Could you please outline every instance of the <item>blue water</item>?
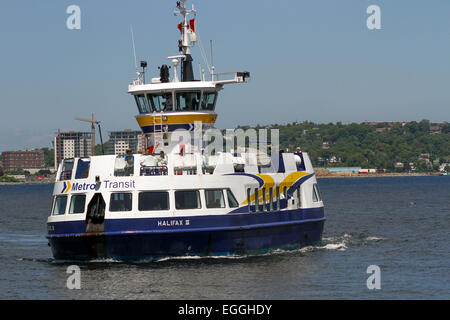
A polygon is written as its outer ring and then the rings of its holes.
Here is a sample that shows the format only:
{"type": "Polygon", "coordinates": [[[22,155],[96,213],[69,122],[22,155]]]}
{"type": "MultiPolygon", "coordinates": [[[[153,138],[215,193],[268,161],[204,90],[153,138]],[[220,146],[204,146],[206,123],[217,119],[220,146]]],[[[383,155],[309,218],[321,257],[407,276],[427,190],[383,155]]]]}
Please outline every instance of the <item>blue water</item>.
{"type": "Polygon", "coordinates": [[[449,254],[450,204],[450,176],[438,177],[415,177],[319,179],[319,184],[326,206],[326,222],[322,244],[289,252],[277,252],[260,256],[232,258],[191,258],[167,259],[155,262],[125,263],[114,261],[96,261],[87,263],[54,261],[45,238],[47,216],[50,209],[52,186],[0,186],[0,299],[450,299],[450,258],[449,254]],[[81,269],[81,290],[69,290],[66,285],[68,277],[67,267],[76,263],[81,269]],[[369,276],[366,272],[369,265],[376,265],[380,267],[381,289],[369,290],[365,282],[369,276]]]}

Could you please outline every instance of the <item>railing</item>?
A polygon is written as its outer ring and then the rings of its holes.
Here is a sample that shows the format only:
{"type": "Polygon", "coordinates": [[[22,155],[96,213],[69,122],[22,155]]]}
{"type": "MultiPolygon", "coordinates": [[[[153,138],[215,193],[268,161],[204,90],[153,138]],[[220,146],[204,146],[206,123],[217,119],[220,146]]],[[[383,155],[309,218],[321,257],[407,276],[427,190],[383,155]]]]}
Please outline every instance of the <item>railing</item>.
{"type": "Polygon", "coordinates": [[[167,166],[141,166],[140,171],[140,176],[159,176],[166,175],[168,174],[168,170],[167,166]]]}
{"type": "Polygon", "coordinates": [[[195,168],[174,168],[174,175],[196,175],[197,173],[197,169],[195,168]]]}

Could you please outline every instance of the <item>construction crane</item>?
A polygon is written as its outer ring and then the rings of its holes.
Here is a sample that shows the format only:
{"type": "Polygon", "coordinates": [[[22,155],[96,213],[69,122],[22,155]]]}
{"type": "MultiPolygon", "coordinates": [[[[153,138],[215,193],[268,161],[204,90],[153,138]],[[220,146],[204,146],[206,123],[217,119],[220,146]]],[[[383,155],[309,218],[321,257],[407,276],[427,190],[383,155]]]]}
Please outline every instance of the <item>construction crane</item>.
{"type": "Polygon", "coordinates": [[[92,113],[92,119],[79,118],[75,118],[75,120],[83,121],[86,122],[91,123],[91,135],[92,143],[91,141],[92,147],[92,156],[96,155],[95,154],[95,124],[97,124],[99,129],[100,140],[102,149],[102,153],[104,154],[103,144],[101,130],[100,125],[100,121],[96,121],[94,118],[94,113],[92,113]]]}

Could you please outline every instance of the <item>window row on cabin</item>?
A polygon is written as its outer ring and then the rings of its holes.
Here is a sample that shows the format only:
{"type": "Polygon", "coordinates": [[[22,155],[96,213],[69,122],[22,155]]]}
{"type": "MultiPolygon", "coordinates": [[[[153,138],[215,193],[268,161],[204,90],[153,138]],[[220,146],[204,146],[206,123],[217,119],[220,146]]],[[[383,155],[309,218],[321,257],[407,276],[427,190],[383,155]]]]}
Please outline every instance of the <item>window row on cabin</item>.
{"type": "Polygon", "coordinates": [[[138,107],[139,113],[143,114],[155,112],[178,111],[197,111],[201,110],[210,111],[214,110],[217,97],[217,92],[211,92],[199,90],[195,91],[168,92],[159,94],[141,94],[135,95],[136,102],[138,107]],[[174,106],[173,100],[176,102],[174,106]]]}
{"type": "MultiPolygon", "coordinates": [[[[88,178],[89,174],[90,163],[90,159],[86,158],[80,158],[79,160],[78,158],[77,166],[75,174],[75,179],[83,179],[88,178]]],[[[59,178],[59,180],[71,180],[72,178],[73,170],[75,163],[74,164],[74,159],[64,159],[61,171],[59,178]]]]}
{"type": "MultiPolygon", "coordinates": [[[[169,191],[146,191],[138,193],[138,211],[163,211],[170,210],[169,191]]],[[[226,200],[229,208],[237,208],[239,205],[231,190],[227,189],[204,189],[205,203],[205,207],[209,209],[226,208],[226,200]],[[224,196],[226,192],[226,199],[224,196]]],[[[175,207],[177,210],[198,209],[202,209],[202,203],[199,190],[180,190],[174,192],[175,200],[175,207]]],[[[131,211],[133,207],[133,198],[131,192],[119,192],[110,194],[109,212],[116,212],[131,211]]],[[[69,214],[85,213],[86,203],[86,194],[75,194],[70,196],[70,205],[68,209],[69,214]]],[[[55,197],[53,208],[53,215],[62,215],[66,213],[68,199],[68,195],[59,195],[55,197]]]]}

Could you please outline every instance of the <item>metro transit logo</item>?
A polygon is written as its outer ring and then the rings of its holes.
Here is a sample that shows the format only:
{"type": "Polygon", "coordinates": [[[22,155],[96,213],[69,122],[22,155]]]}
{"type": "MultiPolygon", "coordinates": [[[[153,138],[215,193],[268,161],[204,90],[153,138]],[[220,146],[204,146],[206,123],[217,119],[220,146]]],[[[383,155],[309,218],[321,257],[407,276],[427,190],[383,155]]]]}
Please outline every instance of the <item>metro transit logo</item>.
{"type": "MultiPolygon", "coordinates": [[[[82,183],[76,182],[72,183],[69,181],[63,181],[63,188],[60,193],[65,195],[71,191],[75,192],[80,191],[96,191],[100,189],[100,184],[92,183],[82,183]]],[[[127,181],[116,181],[104,180],[103,185],[106,190],[117,189],[136,189],[136,185],[135,180],[131,179],[127,181]]]]}
{"type": "Polygon", "coordinates": [[[98,188],[97,187],[95,183],[94,184],[84,183],[80,183],[76,182],[72,184],[71,183],[70,181],[66,181],[68,182],[64,182],[64,185],[62,190],[61,193],[67,193],[72,190],[73,191],[78,191],[95,190],[98,188]]]}
{"type": "Polygon", "coordinates": [[[72,186],[70,182],[71,181],[66,181],[68,182],[64,182],[64,186],[61,192],[62,193],[67,193],[71,190],[72,186]]]}

